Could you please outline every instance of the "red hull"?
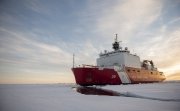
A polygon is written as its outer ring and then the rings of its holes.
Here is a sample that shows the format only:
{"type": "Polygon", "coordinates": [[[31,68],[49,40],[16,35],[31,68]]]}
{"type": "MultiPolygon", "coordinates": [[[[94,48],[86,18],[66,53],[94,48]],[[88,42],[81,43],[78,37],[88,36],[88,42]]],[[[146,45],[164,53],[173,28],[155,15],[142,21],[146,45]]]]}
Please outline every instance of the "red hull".
{"type": "MultiPolygon", "coordinates": [[[[108,85],[106,84],[112,85],[116,85],[123,84],[122,79],[114,69],[104,68],[105,69],[100,69],[96,67],[78,67],[76,68],[72,68],[73,74],[74,72],[75,79],[77,84],[85,86],[86,85],[108,85]]],[[[157,71],[153,71],[140,69],[130,68],[127,67],[126,70],[127,75],[130,81],[130,84],[143,83],[161,82],[162,81],[165,79],[164,75],[157,71]]]]}

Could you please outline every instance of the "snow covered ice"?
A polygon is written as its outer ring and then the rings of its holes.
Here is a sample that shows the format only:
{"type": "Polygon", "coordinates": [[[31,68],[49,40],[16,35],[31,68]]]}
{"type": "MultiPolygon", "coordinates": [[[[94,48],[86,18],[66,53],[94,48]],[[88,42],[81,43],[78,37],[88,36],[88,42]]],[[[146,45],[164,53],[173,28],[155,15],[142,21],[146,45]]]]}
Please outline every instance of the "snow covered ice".
{"type": "Polygon", "coordinates": [[[71,84],[57,84],[25,85],[0,85],[0,111],[180,111],[180,83],[178,82],[172,83],[168,83],[163,83],[142,84],[128,85],[119,85],[109,86],[111,85],[100,87],[99,85],[96,89],[102,89],[117,92],[120,96],[96,95],[88,95],[77,92],[77,89],[79,86],[71,84]]]}

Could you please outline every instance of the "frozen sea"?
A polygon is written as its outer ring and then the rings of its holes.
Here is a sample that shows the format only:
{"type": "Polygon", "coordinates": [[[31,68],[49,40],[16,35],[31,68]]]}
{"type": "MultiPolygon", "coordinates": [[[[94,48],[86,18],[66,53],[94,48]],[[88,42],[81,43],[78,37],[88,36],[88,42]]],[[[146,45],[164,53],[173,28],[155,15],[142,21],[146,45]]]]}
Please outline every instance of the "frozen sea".
{"type": "Polygon", "coordinates": [[[0,111],[180,111],[180,82],[166,82],[162,83],[141,84],[127,85],[117,85],[111,86],[109,85],[105,86],[81,87],[77,85],[73,84],[33,84],[29,85],[25,84],[17,85],[0,85],[0,111]]]}

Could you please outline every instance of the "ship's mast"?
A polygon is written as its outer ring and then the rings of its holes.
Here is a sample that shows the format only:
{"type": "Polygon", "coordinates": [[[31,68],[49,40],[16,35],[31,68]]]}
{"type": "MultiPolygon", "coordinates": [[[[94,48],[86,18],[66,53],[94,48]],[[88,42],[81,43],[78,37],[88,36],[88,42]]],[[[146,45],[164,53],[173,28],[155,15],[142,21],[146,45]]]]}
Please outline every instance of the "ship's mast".
{"type": "Polygon", "coordinates": [[[119,34],[114,34],[116,35],[115,42],[117,42],[117,35],[119,34]]]}
{"type": "Polygon", "coordinates": [[[75,54],[73,52],[73,67],[74,69],[75,59],[74,61],[75,54]]]}
{"type": "Polygon", "coordinates": [[[116,51],[120,49],[120,48],[118,40],[118,36],[117,35],[119,34],[114,34],[116,35],[115,40],[115,41],[112,45],[114,46],[112,48],[116,51]]]}

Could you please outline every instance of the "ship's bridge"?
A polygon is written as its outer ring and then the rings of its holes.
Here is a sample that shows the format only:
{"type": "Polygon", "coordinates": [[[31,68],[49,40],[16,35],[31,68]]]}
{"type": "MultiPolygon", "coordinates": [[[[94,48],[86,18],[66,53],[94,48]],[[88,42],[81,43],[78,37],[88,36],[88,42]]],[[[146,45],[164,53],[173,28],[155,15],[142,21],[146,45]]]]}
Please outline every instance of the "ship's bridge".
{"type": "Polygon", "coordinates": [[[141,68],[141,66],[140,57],[134,54],[131,54],[127,47],[126,46],[123,50],[122,47],[119,46],[119,42],[117,40],[117,34],[116,37],[114,44],[113,42],[113,47],[114,51],[109,52],[105,51],[99,55],[99,58],[97,58],[97,66],[103,67],[116,66],[124,65],[128,67],[141,68]]]}

